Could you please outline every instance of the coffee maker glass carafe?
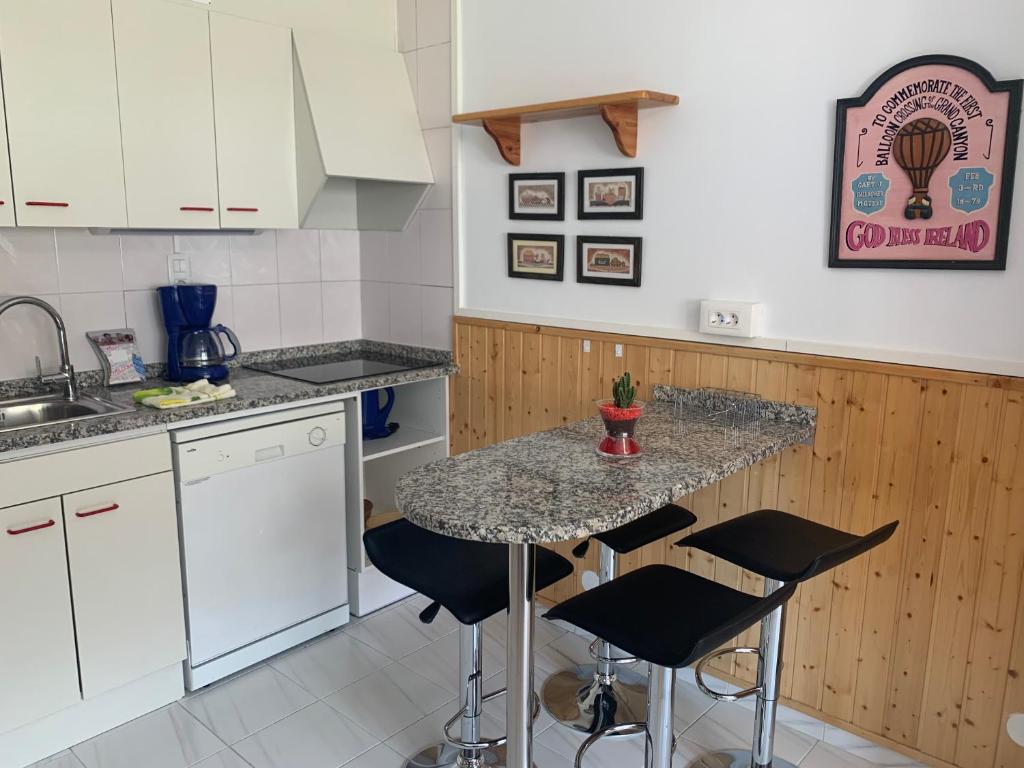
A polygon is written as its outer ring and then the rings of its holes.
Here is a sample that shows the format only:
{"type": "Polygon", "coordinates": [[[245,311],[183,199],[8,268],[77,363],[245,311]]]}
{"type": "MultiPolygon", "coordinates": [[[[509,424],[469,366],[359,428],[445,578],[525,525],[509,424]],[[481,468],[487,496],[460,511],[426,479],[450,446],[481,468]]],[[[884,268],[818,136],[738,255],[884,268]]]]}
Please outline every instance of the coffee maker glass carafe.
{"type": "Polygon", "coordinates": [[[209,329],[196,329],[187,331],[182,334],[180,341],[179,359],[182,366],[189,368],[203,368],[211,366],[221,366],[236,357],[240,346],[237,338],[231,330],[221,324],[209,329]],[[226,335],[232,347],[232,355],[227,355],[220,339],[219,333],[226,335]]]}

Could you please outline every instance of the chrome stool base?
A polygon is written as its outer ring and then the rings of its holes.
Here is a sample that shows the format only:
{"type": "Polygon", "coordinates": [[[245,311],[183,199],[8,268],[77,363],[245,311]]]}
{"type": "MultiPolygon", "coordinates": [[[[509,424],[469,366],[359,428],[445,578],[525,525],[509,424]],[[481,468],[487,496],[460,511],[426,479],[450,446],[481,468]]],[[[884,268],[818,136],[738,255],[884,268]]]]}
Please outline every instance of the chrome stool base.
{"type": "Polygon", "coordinates": [[[644,720],[646,716],[648,677],[617,665],[611,683],[603,682],[597,672],[597,665],[586,665],[556,673],[546,679],[541,694],[541,699],[546,710],[556,721],[577,731],[592,734],[616,725],[644,720]]]}
{"type": "Polygon", "coordinates": [[[481,751],[477,753],[479,757],[475,760],[460,759],[463,751],[447,743],[435,745],[423,750],[405,764],[405,768],[503,768],[507,765],[505,747],[501,746],[481,751]]]}
{"type": "Polygon", "coordinates": [[[798,768],[793,764],[774,755],[769,766],[759,766],[754,763],[751,750],[730,750],[703,755],[691,763],[688,768],[798,768]]]}

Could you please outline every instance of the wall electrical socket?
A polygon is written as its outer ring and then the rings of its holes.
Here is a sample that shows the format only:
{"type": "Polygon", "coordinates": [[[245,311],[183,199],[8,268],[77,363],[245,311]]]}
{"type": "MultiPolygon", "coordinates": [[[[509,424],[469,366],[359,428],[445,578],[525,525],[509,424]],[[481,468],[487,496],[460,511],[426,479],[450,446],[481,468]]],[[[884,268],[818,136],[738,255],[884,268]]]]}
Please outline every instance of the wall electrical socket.
{"type": "Polygon", "coordinates": [[[700,304],[700,316],[699,329],[701,333],[715,334],[747,338],[755,338],[763,335],[764,304],[754,302],[745,302],[721,300],[702,300],[700,304]]]}
{"type": "Polygon", "coordinates": [[[622,344],[614,344],[614,353],[616,358],[622,358],[624,352],[622,344]]]}
{"type": "Polygon", "coordinates": [[[191,268],[190,259],[187,254],[176,253],[172,253],[167,256],[168,280],[171,285],[188,282],[191,278],[191,268]]]}

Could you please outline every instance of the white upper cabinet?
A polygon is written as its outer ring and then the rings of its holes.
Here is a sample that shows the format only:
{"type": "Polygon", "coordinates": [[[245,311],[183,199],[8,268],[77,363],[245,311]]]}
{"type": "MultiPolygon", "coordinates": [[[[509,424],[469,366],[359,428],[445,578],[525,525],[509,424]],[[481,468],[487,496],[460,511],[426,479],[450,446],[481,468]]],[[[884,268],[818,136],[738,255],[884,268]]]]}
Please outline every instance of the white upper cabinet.
{"type": "Polygon", "coordinates": [[[109,0],[0,0],[0,63],[2,67],[17,223],[22,226],[125,227],[126,220],[113,40],[109,0]]]}
{"type": "Polygon", "coordinates": [[[78,674],[62,515],[61,500],[56,498],[0,509],[0,581],[6,586],[0,593],[0,614],[3,618],[3,629],[0,633],[0,678],[3,682],[3,692],[0,696],[0,734],[80,701],[78,674]]]}
{"type": "Polygon", "coordinates": [[[127,203],[129,227],[137,228],[216,228],[220,227],[208,11],[158,0],[113,0],[113,11],[127,203]]]}
{"type": "Polygon", "coordinates": [[[224,14],[210,13],[210,25],[221,226],[225,228],[294,228],[298,226],[291,30],[224,14]]]}
{"type": "Polygon", "coordinates": [[[0,92],[0,135],[0,174],[0,226],[11,227],[15,226],[15,210],[13,194],[13,188],[10,170],[6,123],[3,105],[2,94],[0,92]]]}

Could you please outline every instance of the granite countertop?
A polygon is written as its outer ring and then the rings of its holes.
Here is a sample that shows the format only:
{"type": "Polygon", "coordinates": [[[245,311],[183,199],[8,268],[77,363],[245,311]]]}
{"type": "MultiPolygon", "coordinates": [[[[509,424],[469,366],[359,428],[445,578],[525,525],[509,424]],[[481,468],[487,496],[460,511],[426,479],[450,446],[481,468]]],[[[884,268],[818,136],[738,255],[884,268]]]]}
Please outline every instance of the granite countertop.
{"type": "Polygon", "coordinates": [[[791,446],[814,438],[815,409],[747,398],[735,398],[745,406],[757,402],[758,423],[730,421],[720,416],[722,403],[733,403],[731,395],[657,386],[654,400],[638,424],[637,436],[644,453],[638,457],[610,461],[595,454],[595,447],[605,430],[599,417],[544,432],[532,434],[428,464],[403,475],[398,482],[396,496],[399,508],[410,521],[432,531],[459,538],[502,543],[524,543],[566,541],[605,531],[629,522],[677,498],[703,488],[791,446]]]}
{"type": "MultiPolygon", "coordinates": [[[[395,364],[421,365],[425,361],[433,364],[424,367],[333,383],[316,385],[232,365],[230,382],[238,394],[234,398],[177,409],[159,410],[136,405],[131,396],[137,390],[168,385],[161,377],[163,365],[147,366],[147,381],[109,388],[100,385],[97,372],[85,372],[78,377],[82,394],[95,396],[131,409],[126,412],[72,422],[0,432],[0,460],[7,453],[24,449],[178,423],[193,420],[427,379],[451,375],[457,371],[450,352],[439,350],[361,340],[249,353],[240,357],[240,364],[260,363],[293,358],[305,364],[363,357],[395,364]]],[[[0,399],[27,396],[49,391],[28,380],[16,382],[0,382],[0,399]]]]}

